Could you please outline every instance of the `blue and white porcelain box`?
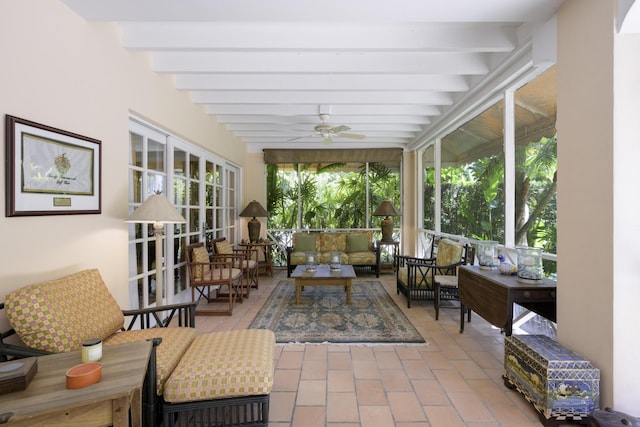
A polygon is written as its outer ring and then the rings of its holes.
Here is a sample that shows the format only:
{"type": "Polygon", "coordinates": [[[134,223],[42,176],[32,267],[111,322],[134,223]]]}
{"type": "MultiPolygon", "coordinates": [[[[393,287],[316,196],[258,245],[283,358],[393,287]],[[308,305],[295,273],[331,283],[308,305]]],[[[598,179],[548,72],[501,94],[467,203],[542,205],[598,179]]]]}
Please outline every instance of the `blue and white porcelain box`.
{"type": "Polygon", "coordinates": [[[514,335],[504,338],[504,382],[507,387],[515,388],[531,402],[539,413],[543,423],[563,421],[586,421],[589,414],[598,409],[600,396],[599,385],[600,374],[599,369],[593,367],[591,363],[545,335],[514,335]]]}

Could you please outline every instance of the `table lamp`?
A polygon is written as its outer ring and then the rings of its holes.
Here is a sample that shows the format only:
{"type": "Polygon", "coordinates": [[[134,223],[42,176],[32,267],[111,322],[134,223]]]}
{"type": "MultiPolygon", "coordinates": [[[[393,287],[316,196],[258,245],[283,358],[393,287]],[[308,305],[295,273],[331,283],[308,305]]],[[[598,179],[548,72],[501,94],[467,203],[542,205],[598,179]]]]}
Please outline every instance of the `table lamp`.
{"type": "Polygon", "coordinates": [[[386,216],[381,222],[382,237],[382,241],[389,242],[393,241],[393,221],[389,216],[400,216],[401,214],[391,202],[386,200],[380,204],[376,210],[372,215],[375,216],[386,216]]]}
{"type": "Polygon", "coordinates": [[[268,213],[255,199],[245,207],[239,215],[241,217],[252,217],[248,224],[249,239],[252,244],[258,242],[260,235],[260,222],[255,217],[267,217],[268,213]]]}
{"type": "Polygon", "coordinates": [[[125,221],[133,223],[152,223],[156,241],[155,247],[156,271],[156,306],[162,305],[163,294],[162,237],[164,230],[164,225],[170,223],[186,223],[185,219],[175,208],[169,201],[166,196],[159,193],[155,193],[144,201],[125,221]]]}

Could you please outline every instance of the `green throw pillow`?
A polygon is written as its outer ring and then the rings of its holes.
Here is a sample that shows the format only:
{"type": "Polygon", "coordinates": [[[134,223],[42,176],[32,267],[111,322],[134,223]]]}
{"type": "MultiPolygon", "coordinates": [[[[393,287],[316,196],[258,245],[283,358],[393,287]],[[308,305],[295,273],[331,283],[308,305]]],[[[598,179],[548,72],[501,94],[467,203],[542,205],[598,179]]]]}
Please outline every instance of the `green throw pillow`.
{"type": "Polygon", "coordinates": [[[315,244],[316,235],[301,234],[297,234],[296,237],[295,251],[297,252],[312,251],[316,251],[315,244]]]}
{"type": "Polygon", "coordinates": [[[369,251],[369,242],[367,234],[354,234],[347,236],[347,245],[349,253],[360,252],[365,252],[369,251]]]}

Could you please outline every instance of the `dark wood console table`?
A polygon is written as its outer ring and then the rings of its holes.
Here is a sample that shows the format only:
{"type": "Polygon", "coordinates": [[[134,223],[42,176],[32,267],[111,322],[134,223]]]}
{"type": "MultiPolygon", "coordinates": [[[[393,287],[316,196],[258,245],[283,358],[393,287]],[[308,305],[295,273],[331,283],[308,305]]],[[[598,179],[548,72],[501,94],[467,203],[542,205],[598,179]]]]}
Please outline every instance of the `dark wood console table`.
{"type": "Polygon", "coordinates": [[[556,322],[556,282],[544,278],[540,284],[528,284],[519,282],[516,276],[504,275],[500,274],[498,270],[483,270],[476,266],[460,266],[458,274],[458,280],[460,303],[460,333],[464,332],[464,319],[465,309],[470,309],[492,324],[504,330],[506,336],[510,336],[512,332],[513,316],[513,304],[516,303],[552,321],[556,322]]]}

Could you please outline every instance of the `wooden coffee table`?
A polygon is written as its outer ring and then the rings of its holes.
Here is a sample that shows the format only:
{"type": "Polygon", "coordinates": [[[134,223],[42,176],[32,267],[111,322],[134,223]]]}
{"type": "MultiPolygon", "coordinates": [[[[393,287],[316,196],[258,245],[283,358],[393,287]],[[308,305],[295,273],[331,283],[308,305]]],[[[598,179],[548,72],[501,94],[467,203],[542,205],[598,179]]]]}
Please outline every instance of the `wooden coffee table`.
{"type": "Polygon", "coordinates": [[[300,299],[300,293],[304,286],[344,286],[346,294],[346,304],[351,304],[351,291],[352,279],[356,277],[354,270],[352,265],[342,265],[340,271],[334,271],[330,270],[329,265],[318,265],[316,271],[307,271],[305,265],[298,265],[290,276],[295,279],[295,303],[299,305],[300,299]]]}

